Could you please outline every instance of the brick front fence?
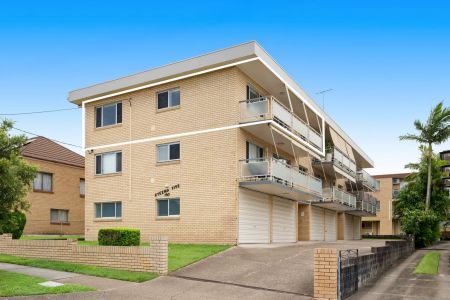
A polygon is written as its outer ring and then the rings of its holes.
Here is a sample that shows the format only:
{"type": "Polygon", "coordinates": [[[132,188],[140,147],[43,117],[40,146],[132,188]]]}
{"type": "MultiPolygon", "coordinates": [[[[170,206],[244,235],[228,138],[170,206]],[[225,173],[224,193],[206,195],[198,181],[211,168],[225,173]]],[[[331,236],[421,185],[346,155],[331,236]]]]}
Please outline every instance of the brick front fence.
{"type": "Polygon", "coordinates": [[[154,272],[163,275],[168,273],[168,238],[160,236],[150,237],[150,247],[126,246],[83,246],[77,245],[77,241],[73,239],[63,240],[13,240],[11,234],[4,234],[0,236],[0,253],[17,256],[31,258],[41,258],[51,260],[98,266],[131,271],[146,272],[154,272]]]}
{"type": "Polygon", "coordinates": [[[339,257],[339,250],[330,248],[318,248],[314,250],[314,297],[317,299],[342,299],[357,292],[358,288],[364,286],[380,277],[381,274],[396,264],[401,260],[411,255],[414,251],[414,239],[408,239],[400,241],[386,241],[384,246],[371,248],[372,253],[359,256],[349,257],[339,257]]]}

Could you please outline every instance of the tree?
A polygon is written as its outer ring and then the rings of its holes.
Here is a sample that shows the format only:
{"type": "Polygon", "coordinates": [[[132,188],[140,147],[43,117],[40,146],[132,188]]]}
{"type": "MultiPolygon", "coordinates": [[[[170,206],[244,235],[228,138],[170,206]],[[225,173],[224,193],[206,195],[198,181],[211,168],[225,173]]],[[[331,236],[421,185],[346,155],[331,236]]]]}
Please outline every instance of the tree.
{"type": "Polygon", "coordinates": [[[37,170],[36,168],[26,163],[21,156],[21,150],[27,141],[26,135],[10,135],[9,133],[14,123],[8,120],[3,120],[0,124],[0,228],[7,224],[10,224],[11,218],[19,212],[25,211],[29,208],[29,204],[25,198],[30,189],[37,170]]]}
{"type": "Polygon", "coordinates": [[[427,146],[427,154],[428,162],[426,200],[425,210],[428,210],[430,205],[431,191],[431,163],[433,150],[432,149],[433,144],[437,145],[447,141],[450,137],[450,109],[443,106],[443,102],[440,102],[437,106],[433,108],[426,123],[422,123],[419,119],[414,121],[414,126],[420,134],[408,134],[400,136],[400,140],[411,140],[427,146]]]}
{"type": "Polygon", "coordinates": [[[399,216],[401,226],[403,231],[408,234],[414,234],[416,241],[416,245],[420,247],[430,245],[438,239],[440,235],[440,224],[448,219],[448,210],[450,206],[450,198],[447,192],[442,189],[442,177],[443,179],[442,166],[447,163],[439,159],[438,155],[431,154],[431,190],[430,205],[428,211],[426,208],[425,196],[427,191],[429,162],[428,148],[424,146],[420,147],[422,154],[419,163],[412,163],[405,166],[415,171],[412,174],[406,177],[406,186],[400,190],[395,205],[395,214],[399,216]]]}

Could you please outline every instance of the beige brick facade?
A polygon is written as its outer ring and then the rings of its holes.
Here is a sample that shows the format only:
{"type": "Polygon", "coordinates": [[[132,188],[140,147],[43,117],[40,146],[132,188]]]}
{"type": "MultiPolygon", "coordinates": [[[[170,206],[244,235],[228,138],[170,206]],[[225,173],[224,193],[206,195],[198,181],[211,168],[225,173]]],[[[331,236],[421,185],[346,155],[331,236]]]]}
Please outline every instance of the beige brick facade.
{"type": "Polygon", "coordinates": [[[337,299],[337,295],[338,287],[337,279],[338,261],[337,249],[321,248],[315,248],[314,251],[314,299],[337,299]]]}
{"type": "Polygon", "coordinates": [[[26,213],[27,219],[24,234],[83,234],[84,230],[84,197],[80,195],[80,179],[84,178],[84,168],[65,164],[30,158],[26,157],[25,159],[28,163],[37,167],[38,171],[52,174],[52,192],[42,192],[31,190],[27,196],[27,199],[31,205],[30,210],[26,213]],[[55,223],[51,221],[51,209],[57,209],[68,210],[68,223],[55,223]]]}

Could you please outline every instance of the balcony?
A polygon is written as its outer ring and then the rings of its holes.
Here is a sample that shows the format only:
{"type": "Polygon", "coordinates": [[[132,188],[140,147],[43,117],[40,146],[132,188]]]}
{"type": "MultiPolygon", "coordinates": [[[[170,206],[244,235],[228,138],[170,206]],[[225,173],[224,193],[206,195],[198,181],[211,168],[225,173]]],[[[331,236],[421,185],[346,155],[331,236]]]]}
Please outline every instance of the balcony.
{"type": "Polygon", "coordinates": [[[392,199],[395,200],[396,200],[400,191],[401,190],[393,190],[392,195],[392,199]]]}
{"type": "Polygon", "coordinates": [[[352,214],[362,216],[375,216],[377,212],[377,207],[379,202],[376,198],[369,194],[365,192],[361,191],[359,191],[356,196],[356,210],[351,212],[352,214]]]}
{"type": "Polygon", "coordinates": [[[342,152],[338,149],[333,147],[334,148],[327,149],[327,151],[324,159],[321,160],[317,159],[313,159],[313,165],[317,167],[322,171],[322,167],[325,173],[333,178],[336,177],[336,173],[338,172],[346,178],[354,181],[356,176],[356,166],[355,162],[342,152]]]}
{"type": "Polygon", "coordinates": [[[323,140],[321,135],[314,129],[293,113],[273,96],[265,96],[263,97],[240,101],[240,122],[243,123],[266,120],[272,120],[274,121],[303,141],[308,145],[315,149],[319,150],[323,150],[323,140]]]}
{"type": "Polygon", "coordinates": [[[240,186],[257,191],[290,199],[300,201],[316,200],[322,198],[322,181],[300,170],[296,167],[291,166],[280,160],[273,158],[268,159],[240,160],[240,186]]]}
{"type": "Polygon", "coordinates": [[[364,170],[359,170],[356,175],[356,179],[358,184],[360,184],[362,188],[366,191],[379,191],[380,187],[379,186],[379,182],[376,180],[369,174],[364,170]]]}
{"type": "Polygon", "coordinates": [[[323,188],[323,201],[314,203],[314,205],[337,211],[351,211],[356,209],[356,197],[353,195],[345,191],[334,186],[327,188],[323,188]]]}

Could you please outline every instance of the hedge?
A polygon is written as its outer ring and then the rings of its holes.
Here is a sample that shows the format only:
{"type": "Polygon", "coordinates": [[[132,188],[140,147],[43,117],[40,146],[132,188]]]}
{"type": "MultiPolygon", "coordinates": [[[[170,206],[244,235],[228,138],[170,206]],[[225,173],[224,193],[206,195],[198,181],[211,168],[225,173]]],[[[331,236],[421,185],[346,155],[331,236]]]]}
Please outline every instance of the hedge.
{"type": "Polygon", "coordinates": [[[5,233],[11,233],[13,239],[19,239],[22,235],[26,222],[26,215],[22,212],[18,211],[14,211],[10,216],[8,220],[1,226],[0,227],[0,234],[5,233]]]}
{"type": "Polygon", "coordinates": [[[100,229],[98,233],[98,239],[99,245],[112,246],[140,246],[140,230],[136,229],[126,228],[109,228],[107,229],[100,229]]]}

